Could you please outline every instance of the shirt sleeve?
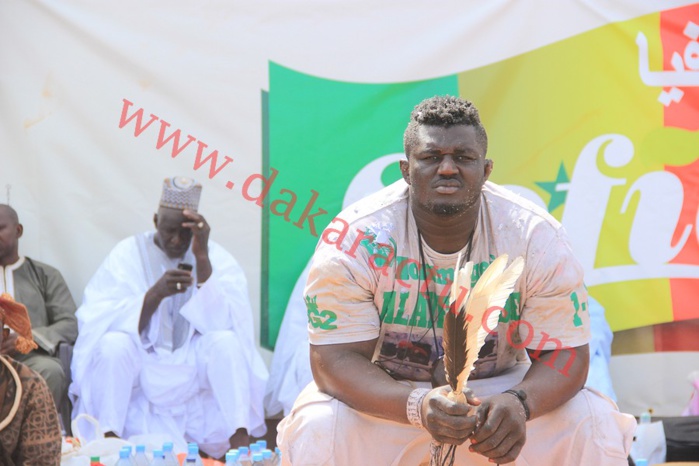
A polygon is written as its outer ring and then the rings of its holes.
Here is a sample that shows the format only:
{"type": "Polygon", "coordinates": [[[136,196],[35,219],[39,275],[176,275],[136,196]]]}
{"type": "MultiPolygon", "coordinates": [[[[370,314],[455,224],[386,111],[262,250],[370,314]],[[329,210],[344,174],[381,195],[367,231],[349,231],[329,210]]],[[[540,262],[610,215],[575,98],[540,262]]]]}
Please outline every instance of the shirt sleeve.
{"type": "Polygon", "coordinates": [[[583,269],[575,257],[563,229],[559,228],[553,235],[547,235],[550,239],[531,243],[527,257],[530,264],[527,268],[526,285],[527,290],[520,321],[519,334],[524,346],[533,350],[554,350],[566,347],[577,347],[588,343],[590,339],[590,330],[589,313],[587,307],[587,293],[583,280],[583,269]]]}
{"type": "Polygon", "coordinates": [[[66,283],[59,271],[47,268],[44,272],[46,276],[45,306],[49,325],[33,328],[34,337],[38,344],[51,355],[55,354],[58,344],[63,341],[70,343],[74,343],[78,333],[77,320],[75,316],[76,306],[66,283]]]}
{"type": "Polygon", "coordinates": [[[17,465],[28,466],[42,465],[51,466],[59,466],[61,458],[61,431],[53,399],[46,383],[38,374],[32,374],[27,380],[22,376],[23,382],[24,411],[21,421],[21,430],[15,456],[18,460],[17,465]]]}
{"type": "Polygon", "coordinates": [[[371,270],[366,252],[361,248],[340,250],[334,245],[320,241],[314,256],[304,294],[308,318],[309,341],[315,345],[346,343],[371,340],[379,337],[380,323],[379,314],[374,301],[376,282],[375,271],[371,270]]]}

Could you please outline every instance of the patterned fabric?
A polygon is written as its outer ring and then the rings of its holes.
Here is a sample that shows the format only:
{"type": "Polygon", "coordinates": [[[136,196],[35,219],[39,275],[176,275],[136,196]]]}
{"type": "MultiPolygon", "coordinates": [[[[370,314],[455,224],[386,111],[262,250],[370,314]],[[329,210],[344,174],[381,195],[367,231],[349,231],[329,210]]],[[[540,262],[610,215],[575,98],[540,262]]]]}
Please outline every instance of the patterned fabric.
{"type": "Polygon", "coordinates": [[[60,466],[61,446],[61,432],[58,417],[53,400],[45,381],[36,373],[22,364],[6,357],[1,357],[0,364],[0,397],[2,404],[0,411],[0,424],[6,426],[0,430],[0,463],[4,466],[60,466]],[[13,413],[13,405],[19,396],[19,408],[13,413]],[[19,391],[15,381],[15,376],[19,377],[21,389],[19,391]]]}
{"type": "Polygon", "coordinates": [[[6,326],[15,331],[18,335],[15,344],[16,348],[20,353],[25,354],[34,349],[38,348],[37,344],[33,341],[31,324],[26,307],[21,303],[16,302],[10,294],[3,292],[0,296],[0,317],[6,326]]]}
{"type": "Polygon", "coordinates": [[[161,207],[180,209],[188,209],[197,211],[201,194],[202,186],[193,179],[185,177],[173,177],[171,178],[166,178],[163,183],[163,189],[160,204],[161,207]]]}

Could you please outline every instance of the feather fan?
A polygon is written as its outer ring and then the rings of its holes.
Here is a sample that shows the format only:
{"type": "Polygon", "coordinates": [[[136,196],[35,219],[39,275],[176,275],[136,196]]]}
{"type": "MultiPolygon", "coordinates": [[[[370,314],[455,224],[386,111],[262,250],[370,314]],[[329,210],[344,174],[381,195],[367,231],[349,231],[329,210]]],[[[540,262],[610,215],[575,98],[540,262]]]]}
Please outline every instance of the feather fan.
{"type": "MultiPolygon", "coordinates": [[[[524,261],[522,257],[517,257],[507,268],[508,254],[503,254],[494,260],[481,276],[474,287],[470,289],[473,264],[469,261],[463,268],[459,268],[461,256],[457,259],[457,264],[452,285],[449,312],[445,315],[443,333],[444,363],[447,380],[451,388],[448,399],[463,404],[467,403],[464,391],[468,377],[473,369],[479,353],[489,332],[496,328],[500,315],[500,311],[514,288],[515,283],[523,271],[524,261]]],[[[433,442],[431,465],[453,465],[456,445],[451,445],[446,448],[433,442]]]]}
{"type": "MultiPolygon", "coordinates": [[[[469,262],[459,270],[458,265],[461,261],[461,255],[459,255],[452,285],[449,309],[444,319],[443,341],[444,355],[444,362],[446,377],[452,389],[449,395],[456,396],[462,392],[458,386],[458,376],[465,366],[468,352],[465,332],[468,327],[464,305],[467,301],[470,291],[471,277],[473,266],[473,262],[469,262]]],[[[464,404],[466,398],[462,395],[464,404]]]]}

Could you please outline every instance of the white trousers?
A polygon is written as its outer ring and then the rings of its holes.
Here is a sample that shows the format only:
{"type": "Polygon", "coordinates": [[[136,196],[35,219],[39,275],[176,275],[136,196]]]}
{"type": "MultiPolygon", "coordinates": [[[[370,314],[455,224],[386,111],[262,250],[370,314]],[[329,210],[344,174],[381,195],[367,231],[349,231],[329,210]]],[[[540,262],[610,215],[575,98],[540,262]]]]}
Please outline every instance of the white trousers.
{"type": "Polygon", "coordinates": [[[97,419],[103,432],[111,431],[123,438],[143,434],[166,434],[177,444],[183,445],[187,442],[197,442],[202,450],[215,457],[223,456],[229,447],[229,440],[238,428],[248,428],[250,398],[248,374],[238,339],[232,331],[217,331],[194,336],[188,351],[192,353],[181,363],[170,367],[166,364],[152,365],[148,359],[157,357],[146,354],[128,334],[120,332],[109,332],[104,335],[98,350],[92,357],[88,380],[82,381],[76,414],[87,413],[97,419]]]}
{"type": "MultiPolygon", "coordinates": [[[[381,419],[360,413],[334,398],[319,392],[312,382],[302,392],[290,414],[279,423],[277,441],[282,451],[283,464],[297,466],[341,466],[370,465],[420,466],[429,463],[429,449],[431,438],[426,431],[411,426],[381,419]]],[[[527,422],[527,440],[514,466],[626,466],[636,424],[633,416],[619,412],[615,402],[593,389],[583,389],[572,399],[552,412],[527,422]]],[[[481,399],[512,387],[522,378],[528,366],[518,366],[504,376],[470,382],[470,386],[481,399]]],[[[476,466],[493,466],[486,457],[468,451],[468,441],[456,449],[455,465],[476,466]]]]}

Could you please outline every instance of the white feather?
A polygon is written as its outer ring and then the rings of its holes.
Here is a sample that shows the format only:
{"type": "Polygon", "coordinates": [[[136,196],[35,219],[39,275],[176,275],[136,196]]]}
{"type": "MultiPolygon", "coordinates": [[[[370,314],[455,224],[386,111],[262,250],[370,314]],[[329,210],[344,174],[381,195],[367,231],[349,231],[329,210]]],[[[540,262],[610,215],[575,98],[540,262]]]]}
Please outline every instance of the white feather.
{"type": "Polygon", "coordinates": [[[522,257],[518,257],[505,269],[508,259],[508,254],[503,254],[497,258],[490,265],[479,279],[470,294],[466,303],[466,309],[468,326],[466,330],[466,344],[467,352],[466,363],[463,370],[457,378],[457,393],[462,391],[478,357],[480,350],[484,343],[489,330],[495,330],[500,315],[500,311],[513,290],[516,282],[523,270],[524,262],[522,257]]]}

